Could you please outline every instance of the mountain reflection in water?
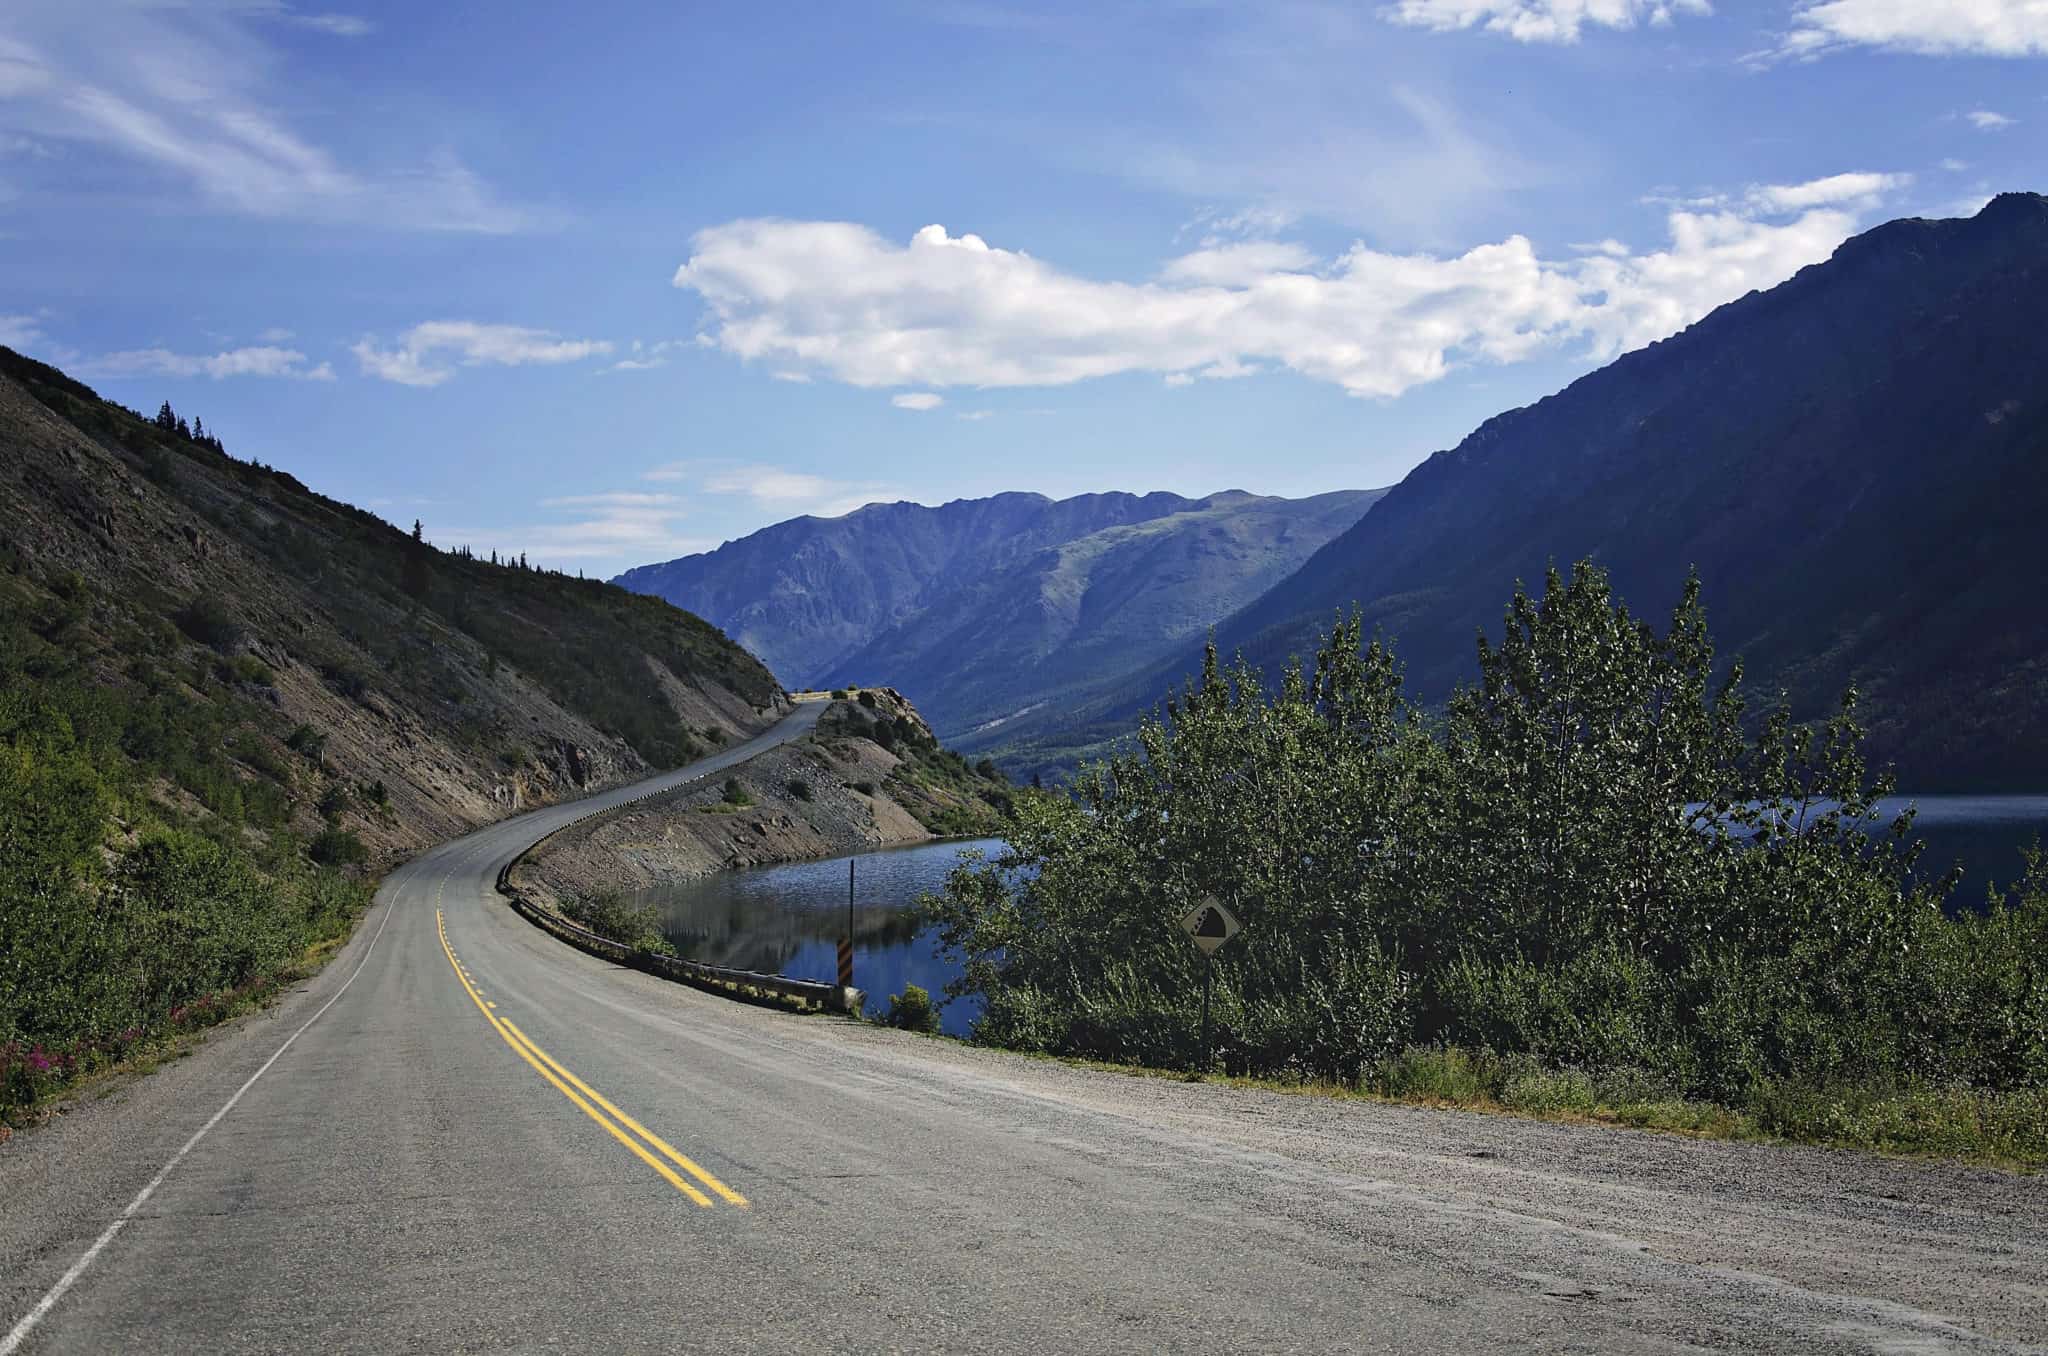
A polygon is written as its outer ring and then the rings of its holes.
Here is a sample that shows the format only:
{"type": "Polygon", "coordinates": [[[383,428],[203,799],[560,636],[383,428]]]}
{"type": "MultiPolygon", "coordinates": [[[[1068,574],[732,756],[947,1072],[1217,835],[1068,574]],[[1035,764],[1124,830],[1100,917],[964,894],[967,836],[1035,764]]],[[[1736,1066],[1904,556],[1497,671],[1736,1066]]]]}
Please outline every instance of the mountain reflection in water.
{"type": "MultiPolygon", "coordinates": [[[[642,891],[633,900],[656,908],[665,936],[684,956],[714,964],[830,982],[836,975],[836,946],[847,922],[848,857],[724,872],[692,882],[642,891]]],[[[1004,848],[1000,839],[928,843],[855,856],[855,984],[867,992],[869,1014],[886,1010],[887,998],[914,982],[940,997],[959,969],[936,954],[935,936],[919,928],[911,907],[921,893],[938,890],[965,850],[982,850],[992,857],[1004,848]]],[[[948,1034],[965,1035],[979,1007],[965,999],[948,1004],[941,1015],[948,1034]]]]}

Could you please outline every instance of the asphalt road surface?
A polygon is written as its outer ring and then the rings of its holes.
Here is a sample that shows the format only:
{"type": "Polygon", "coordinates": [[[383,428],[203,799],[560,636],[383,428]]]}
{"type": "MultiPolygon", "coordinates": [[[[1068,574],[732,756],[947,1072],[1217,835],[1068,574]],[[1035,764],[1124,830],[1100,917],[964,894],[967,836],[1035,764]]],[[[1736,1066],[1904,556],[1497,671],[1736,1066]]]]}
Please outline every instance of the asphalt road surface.
{"type": "MultiPolygon", "coordinates": [[[[544,810],[433,850],[391,876],[356,938],[318,977],[267,1013],[220,1031],[199,1050],[0,1149],[0,1354],[18,1351],[1305,1351],[1579,1350],[1996,1351],[2048,1349],[2048,1190],[2041,1177],[1823,1151],[1734,1144],[1120,1076],[998,1054],[852,1023],[739,1005],[614,966],[563,946],[514,915],[492,891],[502,861],[589,804],[544,810]]],[[[674,775],[705,776],[815,721],[813,706],[756,741],[674,775]]]]}

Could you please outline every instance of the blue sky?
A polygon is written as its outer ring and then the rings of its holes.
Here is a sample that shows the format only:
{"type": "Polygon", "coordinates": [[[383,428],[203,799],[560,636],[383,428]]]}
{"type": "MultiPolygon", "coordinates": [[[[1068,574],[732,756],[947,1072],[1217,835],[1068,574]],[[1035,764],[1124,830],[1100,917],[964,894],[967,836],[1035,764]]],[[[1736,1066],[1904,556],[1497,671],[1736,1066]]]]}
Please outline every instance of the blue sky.
{"type": "Polygon", "coordinates": [[[1894,216],[1968,214],[1996,190],[2044,188],[2048,8],[2038,0],[1396,0],[1392,3],[1022,5],[989,0],[767,6],[364,4],[338,11],[271,0],[11,0],[0,33],[0,338],[148,411],[165,399],[205,420],[230,447],[433,536],[599,574],[712,546],[784,517],[903,497],[929,503],[1009,489],[1304,493],[1387,484],[1479,423],[1819,258],[1851,232],[1894,216]]]}

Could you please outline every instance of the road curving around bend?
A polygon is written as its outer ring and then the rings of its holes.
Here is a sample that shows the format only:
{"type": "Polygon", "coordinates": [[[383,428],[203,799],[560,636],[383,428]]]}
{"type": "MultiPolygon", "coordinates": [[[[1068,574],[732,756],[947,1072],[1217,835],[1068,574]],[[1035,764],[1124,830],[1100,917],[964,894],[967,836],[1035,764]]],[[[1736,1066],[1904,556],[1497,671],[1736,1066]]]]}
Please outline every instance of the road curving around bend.
{"type": "MultiPolygon", "coordinates": [[[[729,1002],[569,948],[512,913],[494,889],[498,865],[566,818],[646,793],[644,785],[490,826],[394,871],[370,919],[333,965],[266,1014],[224,1029],[197,1052],[0,1150],[0,1320],[25,1352],[220,1350],[983,1351],[2039,1350],[2048,1344],[2048,1178],[1835,1151],[1730,1143],[1118,1075],[729,1002]]],[[[669,777],[709,776],[752,754],[745,744],[669,777]]],[[[751,744],[794,737],[789,720],[751,744]]]]}

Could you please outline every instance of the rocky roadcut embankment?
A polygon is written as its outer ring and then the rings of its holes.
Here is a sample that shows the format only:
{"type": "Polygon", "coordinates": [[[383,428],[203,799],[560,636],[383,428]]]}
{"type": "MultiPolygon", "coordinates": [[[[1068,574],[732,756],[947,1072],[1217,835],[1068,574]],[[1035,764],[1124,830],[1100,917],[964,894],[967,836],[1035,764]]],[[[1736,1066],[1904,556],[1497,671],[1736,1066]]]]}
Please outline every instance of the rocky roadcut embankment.
{"type": "Polygon", "coordinates": [[[940,749],[914,708],[891,689],[871,689],[831,703],[813,734],[757,756],[729,771],[659,797],[593,817],[548,838],[513,866],[507,883],[544,905],[611,891],[627,892],[699,878],[717,871],[788,862],[927,841],[943,832],[996,831],[1008,795],[1005,786],[940,749]]]}
{"type": "Polygon", "coordinates": [[[393,861],[497,818],[637,779],[768,727],[789,709],[772,673],[704,621],[613,587],[435,544],[312,491],[288,474],[231,456],[209,439],[139,418],[54,370],[0,348],[0,628],[39,648],[36,671],[71,686],[97,686],[143,714],[123,717],[122,746],[154,771],[173,769],[158,794],[180,822],[225,821],[222,836],[287,829],[309,840],[326,827],[358,840],[373,860],[393,861]]]}

